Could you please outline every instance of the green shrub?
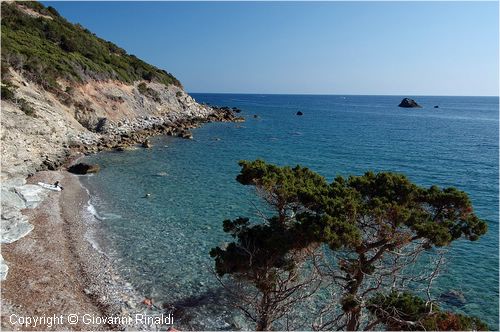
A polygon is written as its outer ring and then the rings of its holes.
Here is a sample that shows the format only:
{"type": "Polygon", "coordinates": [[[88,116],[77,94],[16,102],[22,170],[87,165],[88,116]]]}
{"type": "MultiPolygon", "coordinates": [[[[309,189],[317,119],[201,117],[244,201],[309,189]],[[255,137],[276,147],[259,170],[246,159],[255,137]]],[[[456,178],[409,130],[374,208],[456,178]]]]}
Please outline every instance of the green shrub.
{"type": "Polygon", "coordinates": [[[151,88],[147,87],[147,85],[143,82],[141,82],[137,87],[139,92],[144,95],[150,97],[156,102],[161,102],[161,99],[157,91],[151,88]]]}
{"type": "Polygon", "coordinates": [[[15,99],[15,95],[14,91],[12,87],[5,84],[2,84],[1,87],[1,99],[4,100],[9,100],[14,101],[15,99]]]}
{"type": "Polygon", "coordinates": [[[114,79],[127,83],[145,79],[149,81],[153,80],[166,85],[173,84],[181,87],[180,82],[169,73],[144,62],[112,43],[99,38],[83,27],[77,24],[72,24],[60,16],[55,9],[44,7],[41,3],[28,1],[12,3],[1,2],[2,18],[1,40],[2,44],[1,54],[4,67],[10,66],[17,70],[22,69],[28,78],[48,89],[60,89],[56,81],[61,78],[74,82],[81,82],[91,79],[103,80],[114,79]],[[41,18],[28,15],[21,10],[20,6],[28,7],[43,15],[52,17],[52,19],[41,18]]]}
{"type": "Polygon", "coordinates": [[[16,100],[20,108],[25,114],[29,116],[36,117],[36,113],[34,107],[33,109],[32,104],[21,98],[20,98],[16,100]]]}
{"type": "Polygon", "coordinates": [[[138,85],[137,87],[139,92],[144,95],[147,95],[148,89],[147,85],[143,82],[139,84],[138,85]]]}

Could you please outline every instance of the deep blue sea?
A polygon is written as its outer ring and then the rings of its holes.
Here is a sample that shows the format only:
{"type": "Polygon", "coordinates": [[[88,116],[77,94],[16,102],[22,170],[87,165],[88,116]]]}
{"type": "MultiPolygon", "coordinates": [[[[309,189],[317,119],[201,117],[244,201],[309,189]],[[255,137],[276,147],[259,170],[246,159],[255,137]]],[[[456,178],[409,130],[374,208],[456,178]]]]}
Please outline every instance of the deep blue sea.
{"type": "MultiPolygon", "coordinates": [[[[369,170],[401,172],[420,185],[454,186],[469,193],[478,216],[488,221],[490,231],[477,242],[456,241],[449,252],[446,271],[435,284],[435,294],[449,290],[463,291],[467,304],[451,308],[456,311],[478,316],[497,329],[499,308],[499,229],[498,181],[499,177],[499,106],[498,97],[415,97],[423,109],[405,109],[397,107],[403,96],[347,96],[208,94],[192,94],[198,102],[241,108],[247,121],[243,123],[211,123],[193,131],[194,141],[162,136],[153,139],[154,148],[122,152],[106,152],[86,157],[87,161],[101,164],[101,173],[80,179],[93,195],[91,201],[100,219],[98,241],[103,250],[116,260],[118,268],[140,292],[162,302],[183,303],[195,313],[192,321],[203,322],[206,329],[230,328],[231,313],[211,304],[219,287],[212,273],[213,263],[208,253],[211,248],[230,240],[222,230],[222,220],[242,216],[255,216],[258,199],[251,188],[242,186],[235,181],[239,160],[261,158],[280,165],[302,164],[332,180],[337,175],[359,175],[369,170]],[[296,116],[297,111],[303,112],[304,116],[296,116]]],[[[246,327],[235,318],[235,326],[246,327]]]]}

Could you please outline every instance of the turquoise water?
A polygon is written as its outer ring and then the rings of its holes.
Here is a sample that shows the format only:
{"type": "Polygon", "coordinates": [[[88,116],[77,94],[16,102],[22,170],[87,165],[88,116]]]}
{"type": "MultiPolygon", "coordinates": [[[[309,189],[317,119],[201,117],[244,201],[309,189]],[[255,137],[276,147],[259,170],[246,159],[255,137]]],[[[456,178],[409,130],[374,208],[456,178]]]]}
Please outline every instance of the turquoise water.
{"type": "Polygon", "coordinates": [[[446,272],[436,283],[436,294],[451,289],[463,292],[468,303],[453,310],[479,316],[493,327],[498,328],[498,244],[498,147],[499,112],[498,97],[417,97],[424,109],[403,109],[397,107],[402,96],[332,96],[272,95],[193,94],[197,101],[242,108],[247,121],[241,124],[227,123],[208,124],[194,131],[194,141],[161,136],[153,140],[154,148],[123,152],[107,152],[87,157],[87,161],[100,163],[102,171],[94,176],[82,177],[82,181],[93,195],[92,202],[100,219],[100,244],[116,261],[119,268],[142,293],[163,302],[180,304],[190,310],[194,327],[210,329],[246,327],[219,305],[219,288],[212,272],[213,263],[208,255],[209,249],[230,239],[222,231],[221,223],[223,219],[256,215],[255,204],[259,203],[251,188],[241,186],[234,179],[238,172],[237,160],[261,158],[282,165],[305,165],[331,180],[337,175],[361,174],[368,170],[401,172],[420,185],[456,186],[470,195],[478,215],[489,222],[489,232],[477,242],[457,241],[451,248],[446,272]],[[294,115],[298,111],[305,113],[302,117],[294,115]]]}

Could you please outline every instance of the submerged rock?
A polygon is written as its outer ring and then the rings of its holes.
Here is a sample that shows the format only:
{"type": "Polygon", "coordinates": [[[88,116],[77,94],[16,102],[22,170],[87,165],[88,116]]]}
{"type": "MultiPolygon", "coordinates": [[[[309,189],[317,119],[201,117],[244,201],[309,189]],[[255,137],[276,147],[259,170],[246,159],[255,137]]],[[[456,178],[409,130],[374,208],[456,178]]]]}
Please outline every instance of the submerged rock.
{"type": "Polygon", "coordinates": [[[100,169],[99,165],[95,164],[91,164],[79,163],[69,167],[67,170],[71,173],[82,175],[92,173],[97,173],[100,169]]]}
{"type": "Polygon", "coordinates": [[[434,108],[439,108],[439,105],[435,105],[434,108]]]}
{"type": "Polygon", "coordinates": [[[455,290],[451,290],[441,294],[439,299],[444,302],[450,305],[458,307],[464,306],[466,304],[466,300],[464,295],[461,291],[455,290]]]}
{"type": "Polygon", "coordinates": [[[404,98],[398,106],[400,107],[407,108],[422,108],[415,100],[408,98],[404,98]]]}

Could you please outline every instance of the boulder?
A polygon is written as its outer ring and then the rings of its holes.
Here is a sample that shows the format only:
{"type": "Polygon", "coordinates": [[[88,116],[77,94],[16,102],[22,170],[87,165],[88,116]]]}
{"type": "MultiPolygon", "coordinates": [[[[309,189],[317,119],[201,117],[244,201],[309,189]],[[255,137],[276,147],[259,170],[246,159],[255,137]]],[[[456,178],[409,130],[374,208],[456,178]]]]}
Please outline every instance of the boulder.
{"type": "Polygon", "coordinates": [[[420,108],[423,107],[419,105],[415,100],[408,98],[404,98],[398,106],[400,107],[407,108],[420,108]]]}
{"type": "Polygon", "coordinates": [[[186,139],[193,139],[193,137],[192,133],[187,130],[183,130],[179,132],[178,137],[186,139]]]}
{"type": "Polygon", "coordinates": [[[95,164],[78,163],[69,167],[67,170],[72,173],[82,175],[90,173],[97,173],[100,169],[99,165],[95,164]]]}
{"type": "Polygon", "coordinates": [[[142,144],[141,143],[142,147],[147,148],[151,148],[152,146],[151,141],[149,139],[145,139],[147,140],[144,140],[142,144]]]}
{"type": "Polygon", "coordinates": [[[95,132],[100,133],[105,133],[109,131],[110,129],[110,124],[107,118],[103,117],[101,118],[99,118],[95,128],[95,132]]]}
{"type": "Polygon", "coordinates": [[[303,115],[303,112],[299,111],[296,113],[296,115],[301,116],[303,115]]]}

